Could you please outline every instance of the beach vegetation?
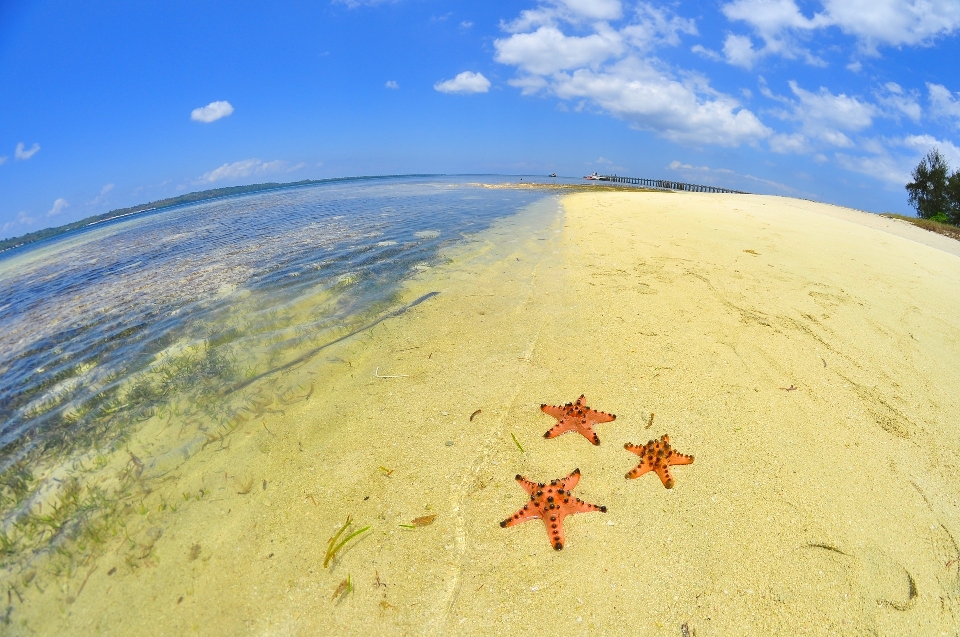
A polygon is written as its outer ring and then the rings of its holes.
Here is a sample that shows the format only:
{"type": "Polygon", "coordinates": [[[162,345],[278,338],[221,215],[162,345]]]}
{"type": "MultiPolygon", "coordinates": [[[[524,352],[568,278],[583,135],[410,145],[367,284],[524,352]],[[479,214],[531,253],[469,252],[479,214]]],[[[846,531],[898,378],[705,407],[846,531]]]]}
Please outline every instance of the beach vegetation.
{"type": "Polygon", "coordinates": [[[916,210],[919,218],[945,224],[960,225],[960,170],[952,172],[946,160],[937,148],[932,148],[912,172],[913,181],[905,185],[910,205],[916,210]]]}

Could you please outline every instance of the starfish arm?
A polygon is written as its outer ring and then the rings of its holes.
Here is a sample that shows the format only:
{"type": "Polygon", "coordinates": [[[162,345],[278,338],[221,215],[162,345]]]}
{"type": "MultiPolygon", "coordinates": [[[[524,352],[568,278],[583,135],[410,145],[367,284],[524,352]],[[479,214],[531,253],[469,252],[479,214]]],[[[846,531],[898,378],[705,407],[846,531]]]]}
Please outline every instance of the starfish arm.
{"type": "Polygon", "coordinates": [[[575,468],[567,477],[562,480],[562,488],[568,492],[577,486],[580,479],[581,475],[579,468],[575,468]]]}
{"type": "Polygon", "coordinates": [[[681,465],[692,464],[694,461],[694,456],[687,455],[678,453],[674,450],[667,462],[671,465],[681,465]]]}
{"type": "Polygon", "coordinates": [[[553,438],[558,436],[569,431],[574,428],[573,423],[565,422],[561,420],[553,427],[543,434],[545,438],[553,438]]]}
{"type": "Polygon", "coordinates": [[[576,514],[574,513],[601,512],[606,513],[607,509],[606,506],[592,504],[583,501],[578,498],[570,502],[568,507],[565,511],[565,515],[576,514]]]}
{"type": "Polygon", "coordinates": [[[532,495],[537,490],[539,485],[529,480],[518,474],[517,474],[515,478],[518,483],[528,494],[532,495]]]}
{"type": "Polygon", "coordinates": [[[565,407],[542,404],[540,409],[545,413],[558,419],[562,419],[565,414],[565,407]]]}
{"type": "Polygon", "coordinates": [[[625,477],[628,479],[634,479],[648,472],[653,468],[651,464],[645,460],[627,473],[625,477]]]}
{"type": "Polygon", "coordinates": [[[665,487],[669,489],[673,488],[674,484],[674,481],[670,472],[669,466],[664,464],[653,467],[665,487]]]}
{"type": "Polygon", "coordinates": [[[600,446],[600,441],[598,435],[593,430],[590,425],[585,425],[581,424],[577,426],[577,431],[582,435],[595,446],[600,446]]]}
{"type": "Polygon", "coordinates": [[[526,505],[520,509],[512,516],[500,522],[500,527],[508,527],[532,520],[540,518],[541,516],[538,510],[532,507],[526,505]]]}
{"type": "Polygon", "coordinates": [[[616,419],[616,415],[598,411],[592,411],[593,419],[594,423],[602,423],[611,422],[616,419]]]}

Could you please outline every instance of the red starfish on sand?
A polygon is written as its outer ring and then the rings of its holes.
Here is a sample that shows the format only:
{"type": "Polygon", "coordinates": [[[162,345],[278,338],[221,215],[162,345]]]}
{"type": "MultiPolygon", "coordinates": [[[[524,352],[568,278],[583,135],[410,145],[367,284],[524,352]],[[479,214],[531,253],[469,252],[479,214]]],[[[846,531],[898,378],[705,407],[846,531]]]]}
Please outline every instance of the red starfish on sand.
{"type": "Polygon", "coordinates": [[[564,545],[563,519],[566,515],[595,511],[606,512],[606,507],[587,503],[573,497],[571,491],[578,483],[581,475],[578,467],[566,478],[552,480],[549,484],[531,482],[519,474],[515,477],[520,486],[530,494],[530,501],[513,515],[500,523],[501,527],[507,527],[538,518],[543,520],[552,546],[556,550],[561,550],[564,545]]]}
{"type": "Polygon", "coordinates": [[[542,411],[558,419],[558,423],[544,434],[544,438],[553,438],[569,431],[576,431],[596,445],[600,444],[599,438],[592,428],[594,424],[610,422],[616,419],[615,415],[594,410],[585,405],[585,396],[581,395],[575,403],[568,403],[563,406],[541,405],[542,411]]]}
{"type": "Polygon", "coordinates": [[[675,485],[668,466],[690,464],[694,462],[694,457],[678,453],[670,445],[669,436],[665,434],[657,441],[651,440],[645,445],[639,446],[628,443],[624,444],[625,449],[641,457],[642,462],[625,475],[627,479],[636,478],[652,470],[656,472],[665,487],[669,489],[675,485]]]}

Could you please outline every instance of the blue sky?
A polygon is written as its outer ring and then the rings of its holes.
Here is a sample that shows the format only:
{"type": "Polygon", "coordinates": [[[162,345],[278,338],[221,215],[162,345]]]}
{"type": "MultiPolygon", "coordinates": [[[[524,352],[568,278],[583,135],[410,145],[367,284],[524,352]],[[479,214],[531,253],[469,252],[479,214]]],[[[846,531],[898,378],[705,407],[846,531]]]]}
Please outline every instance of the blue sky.
{"type": "Polygon", "coordinates": [[[920,157],[935,145],[960,169],[960,0],[723,0],[667,3],[584,0],[490,2],[415,0],[258,3],[248,2],[32,2],[0,3],[0,237],[17,235],[121,207],[217,186],[355,175],[417,173],[585,174],[596,171],[721,185],[756,192],[804,197],[874,211],[909,213],[903,186],[920,157]]]}

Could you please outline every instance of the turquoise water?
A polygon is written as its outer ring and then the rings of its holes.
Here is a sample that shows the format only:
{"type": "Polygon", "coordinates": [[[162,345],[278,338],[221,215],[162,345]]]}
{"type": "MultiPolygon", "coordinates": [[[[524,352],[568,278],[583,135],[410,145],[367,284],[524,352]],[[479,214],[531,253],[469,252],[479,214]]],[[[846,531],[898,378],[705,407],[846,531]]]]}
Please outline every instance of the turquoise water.
{"type": "MultiPolygon", "coordinates": [[[[543,191],[482,188],[472,179],[388,178],[323,184],[222,199],[152,213],[97,227],[8,253],[0,259],[0,460],[0,563],[6,570],[83,538],[84,529],[106,525],[113,501],[125,492],[122,480],[164,475],[171,458],[187,457],[206,440],[236,425],[241,402],[230,400],[255,381],[311,357],[328,344],[404,308],[397,294],[404,279],[437,262],[439,251],[546,195],[543,191]],[[138,428],[147,423],[179,423],[175,444],[158,445],[156,458],[133,456],[123,445],[138,428]],[[111,495],[83,485],[88,476],[121,467],[121,484],[111,495]],[[117,465],[118,456],[130,466],[117,465]]],[[[302,396],[307,389],[290,386],[288,396],[302,396]]],[[[257,404],[255,394],[248,394],[245,405],[257,404]]]]}

